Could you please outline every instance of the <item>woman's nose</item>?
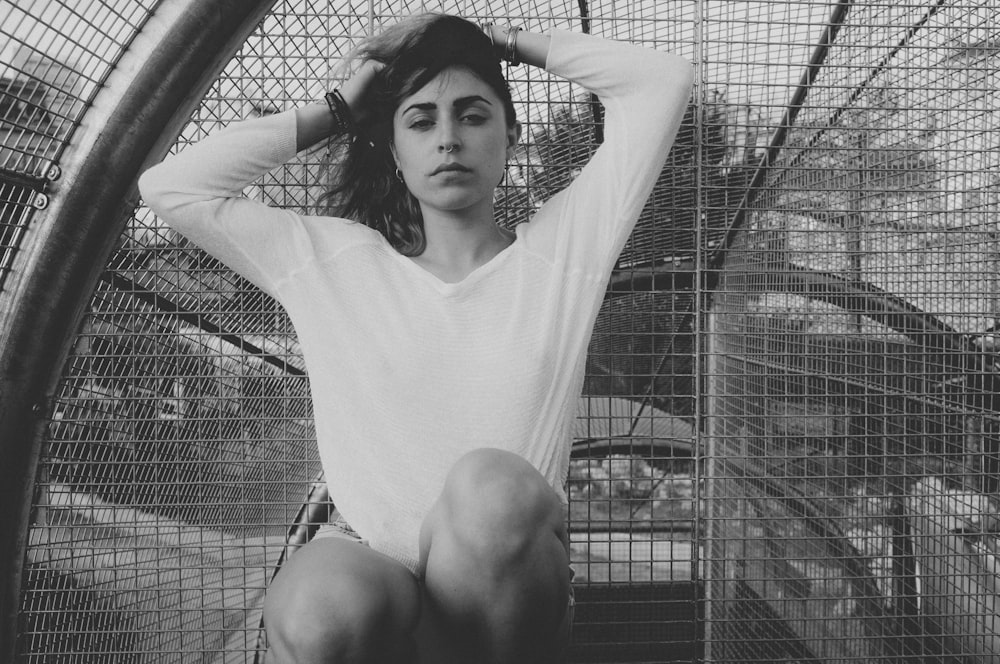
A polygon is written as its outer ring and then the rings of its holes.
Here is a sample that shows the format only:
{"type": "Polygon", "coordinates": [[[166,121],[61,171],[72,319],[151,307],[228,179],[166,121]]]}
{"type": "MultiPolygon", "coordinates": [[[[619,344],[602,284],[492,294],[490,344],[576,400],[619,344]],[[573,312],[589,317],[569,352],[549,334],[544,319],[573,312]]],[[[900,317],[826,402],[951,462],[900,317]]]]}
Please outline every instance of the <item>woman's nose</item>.
{"type": "Polygon", "coordinates": [[[439,152],[452,153],[460,148],[461,143],[455,128],[452,123],[445,122],[440,125],[439,143],[438,148],[439,152]]]}

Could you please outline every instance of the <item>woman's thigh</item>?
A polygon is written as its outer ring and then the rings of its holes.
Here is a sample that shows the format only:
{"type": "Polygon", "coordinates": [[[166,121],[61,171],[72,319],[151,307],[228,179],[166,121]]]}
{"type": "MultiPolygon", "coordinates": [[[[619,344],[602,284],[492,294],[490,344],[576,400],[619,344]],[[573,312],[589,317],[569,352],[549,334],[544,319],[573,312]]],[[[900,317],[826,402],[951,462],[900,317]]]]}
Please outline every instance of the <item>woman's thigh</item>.
{"type": "Polygon", "coordinates": [[[395,656],[392,650],[403,650],[420,616],[421,590],[416,578],[403,565],[363,544],[343,538],[325,538],[312,541],[289,558],[268,589],[264,607],[264,622],[273,661],[309,661],[318,653],[335,653],[346,662],[391,661],[395,656]]]}

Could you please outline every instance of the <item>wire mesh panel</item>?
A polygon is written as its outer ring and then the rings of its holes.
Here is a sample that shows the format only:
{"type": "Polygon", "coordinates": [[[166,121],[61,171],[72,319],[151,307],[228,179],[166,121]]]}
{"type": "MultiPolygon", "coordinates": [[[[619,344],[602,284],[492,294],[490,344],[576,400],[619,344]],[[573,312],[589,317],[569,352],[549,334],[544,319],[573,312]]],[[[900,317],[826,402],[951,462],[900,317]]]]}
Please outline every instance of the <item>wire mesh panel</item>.
{"type": "Polygon", "coordinates": [[[23,184],[4,180],[0,185],[0,285],[1,287],[12,270],[14,258],[20,248],[31,217],[37,207],[47,204],[44,195],[23,184]]]}
{"type": "Polygon", "coordinates": [[[997,5],[992,2],[845,4],[834,9],[826,47],[815,50],[801,109],[761,160],[761,175],[732,216],[737,221],[714,302],[711,329],[710,469],[708,653],[718,661],[907,661],[988,662],[1000,657],[997,566],[998,450],[997,263],[998,166],[1000,137],[995,118],[998,54],[997,5]]]}
{"type": "MultiPolygon", "coordinates": [[[[41,459],[22,602],[20,648],[25,661],[209,661],[243,661],[257,648],[263,591],[286,547],[288,531],[319,474],[307,377],[292,327],[277,304],[139,208],[128,224],[94,294],[56,397],[50,439],[41,459]]],[[[267,112],[289,100],[280,57],[286,34],[308,34],[303,26],[279,14],[261,25],[208,93],[180,139],[178,148],[233,120],[267,112]]],[[[302,207],[304,173],[292,168],[249,194],[282,205],[302,207]]],[[[306,63],[304,53],[290,63],[306,63]]]]}
{"type": "MultiPolygon", "coordinates": [[[[568,482],[571,554],[578,600],[573,661],[863,662],[890,661],[985,663],[1000,657],[996,568],[1000,463],[997,336],[998,129],[995,114],[999,39],[995,1],[904,3],[749,0],[538,2],[281,0],[255,29],[215,81],[178,139],[176,150],[235,120],[281,111],[319,96],[330,86],[330,66],[361,36],[416,10],[439,10],[541,30],[567,28],[681,53],[698,64],[698,87],[669,160],[610,281],[590,348],[568,482]]],[[[38,469],[21,594],[17,651],[25,662],[261,662],[261,600],[268,580],[330,510],[315,448],[308,381],[294,331],[281,307],[138,207],[97,284],[64,370],[38,469]]],[[[0,280],[3,284],[63,149],[103,81],[155,2],[28,3],[0,0],[3,145],[0,155],[0,280]]],[[[603,107],[586,92],[530,67],[507,69],[525,136],[498,194],[498,220],[507,227],[528,221],[539,204],[570,182],[602,140],[603,107]]],[[[323,147],[266,176],[245,194],[276,206],[311,212],[323,191],[328,151],[323,147]]]]}
{"type": "Polygon", "coordinates": [[[47,181],[59,178],[58,161],[64,147],[103,80],[155,4],[154,0],[124,2],[91,0],[72,4],[26,0],[1,0],[0,5],[0,288],[4,286],[35,210],[48,204],[45,192],[47,181]]]}
{"type": "MultiPolygon", "coordinates": [[[[260,611],[265,584],[302,538],[300,528],[318,512],[309,501],[322,501],[307,380],[293,329],[278,305],[139,208],[129,223],[94,295],[57,395],[50,438],[41,458],[22,601],[20,647],[26,662],[62,657],[67,661],[250,661],[261,644],[260,611]]],[[[677,624],[693,643],[694,468],[692,328],[674,314],[690,304],[692,278],[667,258],[683,256],[690,271],[695,247],[695,136],[692,111],[674,155],[626,252],[598,324],[576,433],[578,445],[570,478],[572,557],[580,590],[577,660],[654,658],[677,638],[677,624]],[[665,602],[648,590],[681,582],[665,602]]],[[[358,37],[413,11],[428,9],[461,13],[474,19],[510,20],[531,29],[564,28],[676,50],[692,48],[693,6],[665,21],[652,2],[582,8],[575,2],[541,8],[517,3],[371,3],[361,11],[347,3],[290,1],[277,4],[229,63],[185,128],[176,149],[238,119],[276,112],[320,96],[330,83],[330,67],[358,37]]],[[[570,182],[601,141],[601,105],[583,91],[536,70],[512,68],[509,73],[526,137],[498,197],[500,221],[509,227],[527,221],[540,203],[570,182]]],[[[311,212],[323,191],[326,150],[319,148],[263,179],[246,194],[280,207],[311,212]]]]}

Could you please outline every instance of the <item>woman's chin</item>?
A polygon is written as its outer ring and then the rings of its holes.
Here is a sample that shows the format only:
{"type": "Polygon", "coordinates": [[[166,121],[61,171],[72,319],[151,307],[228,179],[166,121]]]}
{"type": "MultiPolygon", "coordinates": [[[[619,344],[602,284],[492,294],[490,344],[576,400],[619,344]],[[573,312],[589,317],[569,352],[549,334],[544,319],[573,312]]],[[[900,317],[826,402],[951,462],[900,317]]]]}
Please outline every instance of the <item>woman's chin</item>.
{"type": "Polygon", "coordinates": [[[434,195],[420,200],[421,207],[425,214],[435,212],[446,213],[450,215],[460,214],[464,212],[472,213],[492,204],[493,198],[493,191],[486,195],[481,192],[474,192],[467,189],[454,188],[454,191],[439,191],[434,195]]]}

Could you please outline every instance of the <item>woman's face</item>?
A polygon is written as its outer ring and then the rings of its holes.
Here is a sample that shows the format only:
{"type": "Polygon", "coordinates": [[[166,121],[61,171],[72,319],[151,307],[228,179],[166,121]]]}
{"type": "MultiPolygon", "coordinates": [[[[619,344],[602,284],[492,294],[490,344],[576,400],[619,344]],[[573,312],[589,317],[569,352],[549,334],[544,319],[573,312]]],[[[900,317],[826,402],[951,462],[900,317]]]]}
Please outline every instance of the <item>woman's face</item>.
{"type": "Polygon", "coordinates": [[[503,103],[492,88],[467,68],[450,66],[421,89],[402,101],[393,116],[394,157],[409,190],[419,202],[426,215],[428,209],[455,213],[492,203],[494,192],[502,178],[506,162],[519,138],[520,126],[507,127],[503,103]]]}

